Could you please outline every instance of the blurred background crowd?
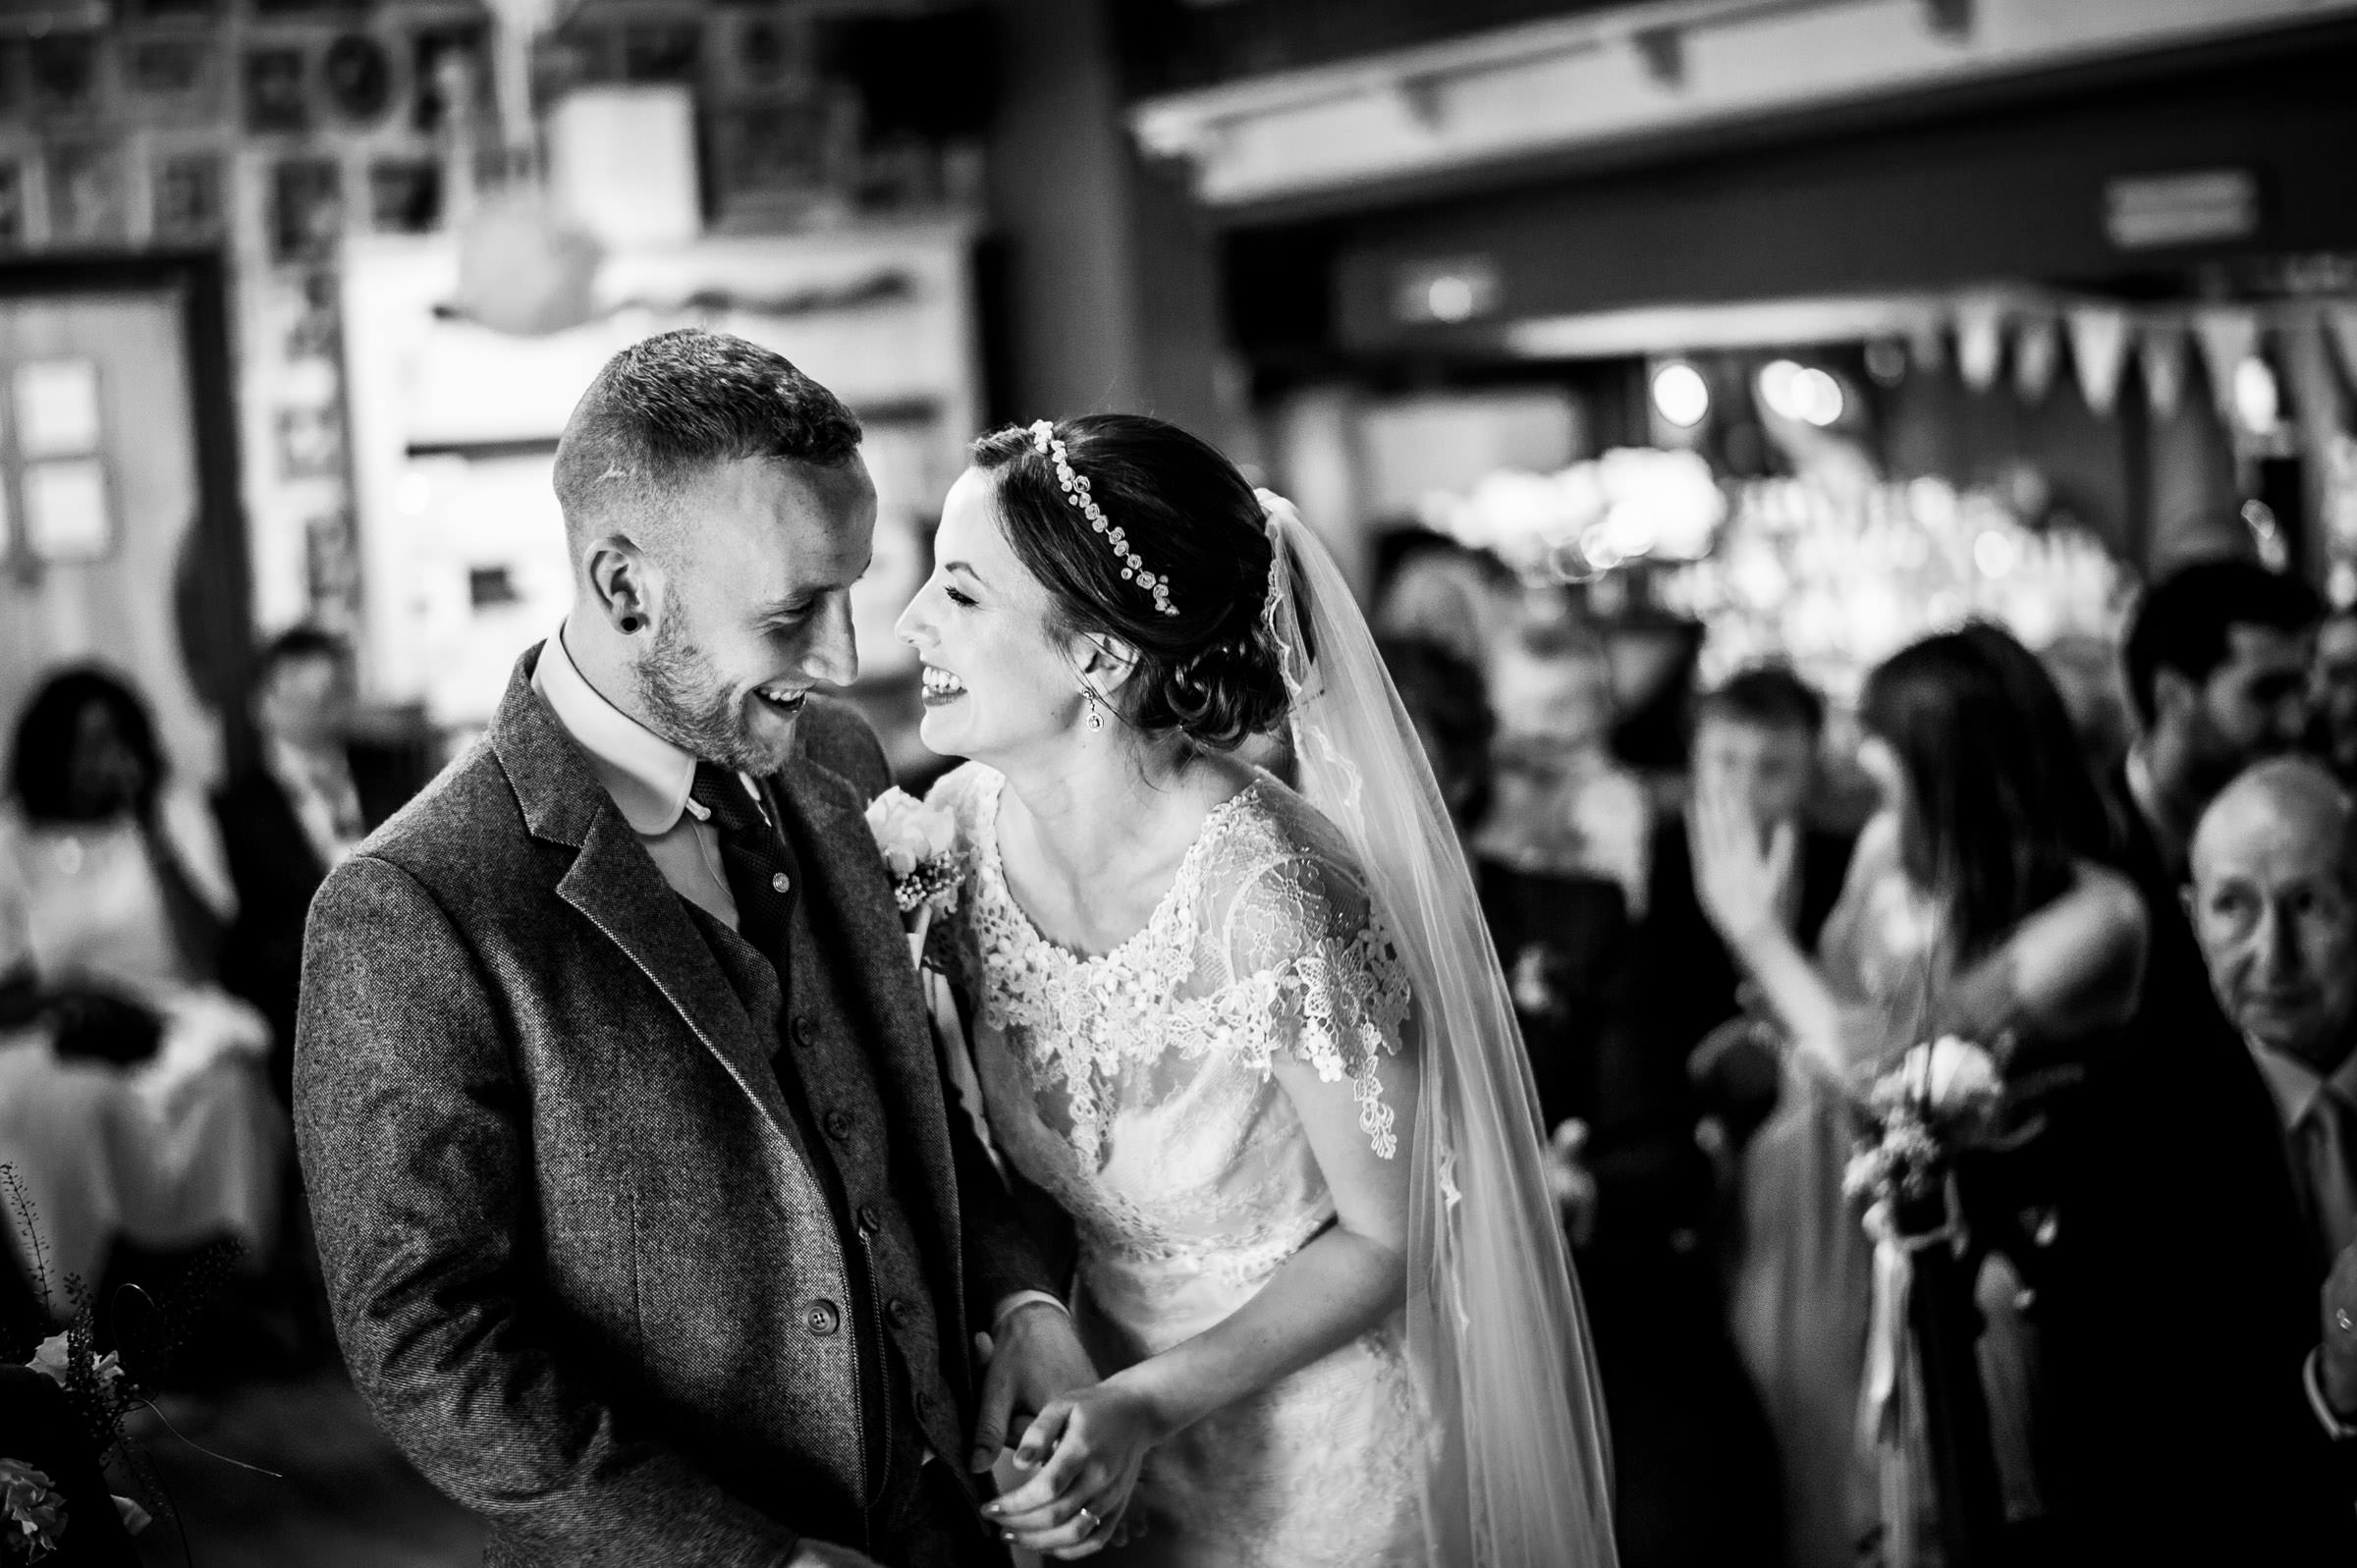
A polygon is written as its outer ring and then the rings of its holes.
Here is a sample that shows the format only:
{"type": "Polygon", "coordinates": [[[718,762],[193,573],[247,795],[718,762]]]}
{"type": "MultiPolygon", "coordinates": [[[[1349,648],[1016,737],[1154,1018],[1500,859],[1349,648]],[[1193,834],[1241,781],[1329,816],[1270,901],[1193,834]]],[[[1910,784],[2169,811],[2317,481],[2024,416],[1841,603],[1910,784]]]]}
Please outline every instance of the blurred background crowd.
{"type": "Polygon", "coordinates": [[[777,348],[857,409],[882,505],[851,697],[912,789],[950,765],[917,744],[917,666],[889,625],[930,568],[930,530],[971,435],[1002,421],[1128,407],[1184,423],[1295,503],[1353,574],[1464,837],[1546,1112],[1614,1427],[1625,1563],[2060,1562],[2088,1550],[2341,1561],[2357,1533],[2357,1337],[2317,1294],[2356,1231],[2357,846],[2357,110],[2356,0],[14,0],[0,9],[0,1153],[25,1200],[0,1206],[0,1362],[19,1362],[70,1311],[62,1282],[166,1291],[225,1237],[240,1259],[182,1340],[142,1437],[199,1553],[255,1564],[471,1562],[475,1527],[405,1470],[341,1382],[287,1145],[288,1060],[305,910],[319,880],[485,724],[519,653],[556,627],[572,584],[549,470],[573,400],[618,347],[692,323],[777,348]],[[1877,1359],[1880,1246],[1846,1181],[1862,1087],[1893,1050],[1945,1034],[1986,1045],[2006,1074],[2005,1127],[1959,1169],[1948,1304],[1896,1373],[1877,1359]]]}

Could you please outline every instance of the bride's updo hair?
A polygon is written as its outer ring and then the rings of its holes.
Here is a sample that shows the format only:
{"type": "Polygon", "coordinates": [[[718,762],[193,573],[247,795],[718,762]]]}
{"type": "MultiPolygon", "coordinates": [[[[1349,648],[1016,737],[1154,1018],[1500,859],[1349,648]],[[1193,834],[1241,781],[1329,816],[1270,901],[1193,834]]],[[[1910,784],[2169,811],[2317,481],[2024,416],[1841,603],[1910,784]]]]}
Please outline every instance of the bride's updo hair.
{"type": "Polygon", "coordinates": [[[1224,751],[1282,723],[1288,704],[1278,654],[1261,625],[1273,556],[1260,504],[1245,477],[1213,447],[1174,425],[1137,414],[1092,414],[1054,423],[1053,433],[1110,527],[1102,534],[1068,497],[1054,460],[1027,427],[1010,426],[978,438],[970,450],[975,466],[995,476],[1000,522],[1015,555],[1052,595],[1059,635],[1095,633],[1117,638],[1138,651],[1139,666],[1121,693],[1123,716],[1148,732],[1176,730],[1200,746],[1224,751]],[[1143,570],[1167,585],[1170,614],[1157,607],[1157,594],[1123,574],[1126,562],[1108,537],[1111,528],[1123,529],[1127,551],[1143,560],[1143,570]]]}

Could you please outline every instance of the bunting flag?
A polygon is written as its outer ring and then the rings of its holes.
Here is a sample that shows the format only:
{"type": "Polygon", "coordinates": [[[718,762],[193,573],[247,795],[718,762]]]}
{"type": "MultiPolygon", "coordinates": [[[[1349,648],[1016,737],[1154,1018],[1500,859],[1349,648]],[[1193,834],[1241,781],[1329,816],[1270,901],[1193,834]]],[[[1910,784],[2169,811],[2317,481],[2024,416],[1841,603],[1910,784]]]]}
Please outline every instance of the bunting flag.
{"type": "Polygon", "coordinates": [[[2184,381],[2184,341],[2179,329],[2175,323],[2154,322],[2145,327],[2138,338],[2139,358],[2151,409],[2157,415],[2165,418],[2175,414],[2182,400],[2184,381]]]}
{"type": "Polygon", "coordinates": [[[2100,415],[2110,415],[2114,406],[2130,340],[2128,319],[2125,312],[2101,305],[2073,306],[2066,319],[2073,361],[2080,390],[2089,407],[2100,415]]]}
{"type": "Polygon", "coordinates": [[[2196,339],[2200,344],[2215,402],[2220,413],[2230,420],[2234,417],[2234,390],[2236,373],[2243,362],[2256,351],[2260,332],[2255,314],[2245,309],[2211,308],[2198,311],[2193,322],[2196,339]]]}
{"type": "Polygon", "coordinates": [[[2041,402],[2051,388],[2058,363],[2059,342],[2056,323],[2052,318],[2037,318],[2024,321],[2019,327],[2014,344],[2013,379],[2016,392],[2027,403],[2041,402]]]}
{"type": "Polygon", "coordinates": [[[1937,313],[1927,312],[1913,319],[1908,329],[1908,344],[1911,362],[1919,373],[1934,373],[1943,368],[1946,361],[1946,323],[1937,313]]]}
{"type": "Polygon", "coordinates": [[[1967,386],[1976,392],[1987,392],[1996,381],[2001,358],[2003,344],[2001,307],[1992,299],[1967,299],[1959,302],[1956,308],[1957,357],[1959,370],[1967,386]]]}

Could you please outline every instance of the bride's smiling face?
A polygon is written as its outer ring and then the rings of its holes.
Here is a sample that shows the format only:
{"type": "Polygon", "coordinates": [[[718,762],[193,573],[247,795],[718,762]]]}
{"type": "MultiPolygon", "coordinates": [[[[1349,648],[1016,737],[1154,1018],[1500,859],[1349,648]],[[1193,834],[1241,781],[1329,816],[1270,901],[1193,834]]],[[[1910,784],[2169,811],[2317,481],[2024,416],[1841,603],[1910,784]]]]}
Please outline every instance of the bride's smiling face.
{"type": "Polygon", "coordinates": [[[935,570],[896,622],[895,633],[916,650],[923,665],[922,742],[937,753],[998,763],[1069,733],[1083,700],[1072,649],[1051,631],[1055,620],[1050,592],[1014,555],[999,519],[995,481],[988,472],[969,467],[949,491],[935,542],[935,570]]]}

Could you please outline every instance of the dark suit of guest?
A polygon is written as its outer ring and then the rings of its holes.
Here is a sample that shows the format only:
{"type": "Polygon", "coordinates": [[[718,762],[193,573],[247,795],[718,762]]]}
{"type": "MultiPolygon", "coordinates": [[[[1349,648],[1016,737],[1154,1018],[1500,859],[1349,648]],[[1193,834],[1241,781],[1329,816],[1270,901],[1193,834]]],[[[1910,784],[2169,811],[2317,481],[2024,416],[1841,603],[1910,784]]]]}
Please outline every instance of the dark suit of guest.
{"type": "Polygon", "coordinates": [[[843,709],[809,698],[796,759],[759,786],[795,869],[771,952],[678,892],[531,676],[553,649],[527,652],[484,739],[327,880],[310,923],[298,1040],[296,1123],[341,1340],[360,1389],[397,1442],[435,1484],[487,1517],[491,1565],[781,1564],[804,1534],[921,1568],[1004,1560],[980,1530],[963,1465],[978,1397],[967,1347],[998,1302],[1051,1284],[962,1119],[951,1116],[889,879],[861,810],[889,783],[874,735],[843,709]]]}
{"type": "MultiPolygon", "coordinates": [[[[239,908],[224,945],[221,978],[226,988],[253,1004],[271,1023],[273,1034],[273,1078],[284,1098],[288,1093],[305,922],[311,900],[330,870],[329,858],[302,822],[289,786],[276,768],[259,762],[234,775],[212,799],[239,908]]],[[[421,782],[406,758],[386,749],[355,745],[345,751],[356,811],[355,840],[381,826],[413,794],[421,782]]]]}
{"type": "Polygon", "coordinates": [[[2218,1008],[2173,875],[2120,777],[2113,776],[2114,804],[2129,833],[2123,866],[2145,895],[2152,931],[2144,993],[2117,1051],[2092,1062],[2079,1126],[2062,1129],[2069,1157],[2056,1263],[2065,1270],[2047,1308],[2058,1433],[2054,1446],[2058,1503],[2084,1550],[2115,1562],[2349,1563],[2357,1560],[2357,1517],[2336,1475],[2336,1455],[2306,1400],[2302,1366],[2318,1335],[2318,1294],[2324,1272],[2295,1195],[2278,1113],[2249,1050],[2218,1008]]]}
{"type": "Polygon", "coordinates": [[[1711,1200],[1712,1173],[1693,1137],[1698,1109],[1678,1052],[1662,1061],[1632,1012],[1643,939],[1630,922],[1619,884],[1600,879],[1520,871],[1484,860],[1477,869],[1484,909],[1509,984],[1547,1126],[1577,1115],[1591,1128],[1585,1159],[1599,1186],[1595,1231],[1576,1258],[1596,1351],[1617,1470],[1616,1537],[1622,1568],[1698,1568],[1774,1562],[1782,1536],[1772,1440],[1730,1342],[1704,1233],[1711,1200]]]}

